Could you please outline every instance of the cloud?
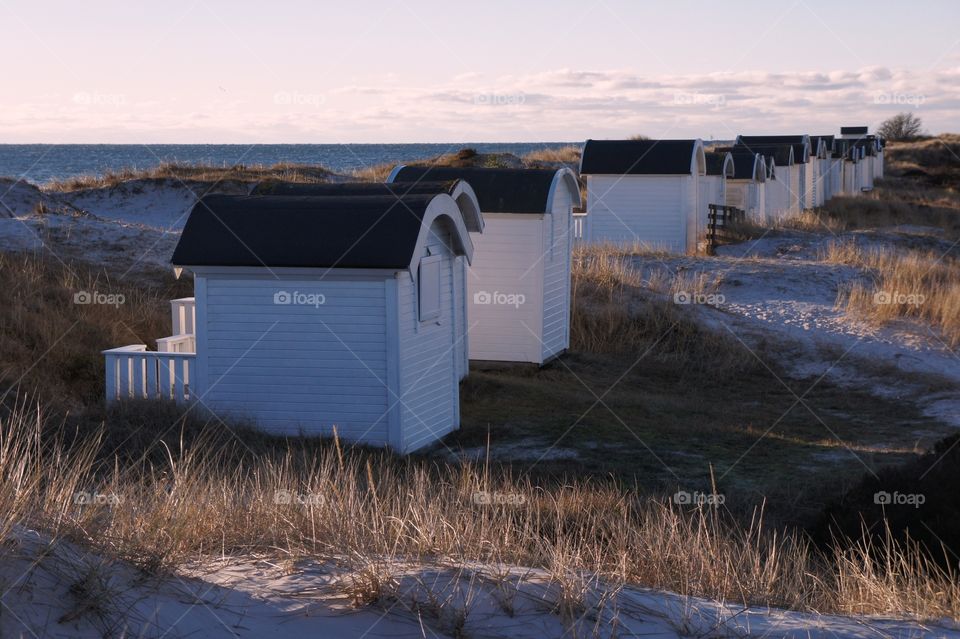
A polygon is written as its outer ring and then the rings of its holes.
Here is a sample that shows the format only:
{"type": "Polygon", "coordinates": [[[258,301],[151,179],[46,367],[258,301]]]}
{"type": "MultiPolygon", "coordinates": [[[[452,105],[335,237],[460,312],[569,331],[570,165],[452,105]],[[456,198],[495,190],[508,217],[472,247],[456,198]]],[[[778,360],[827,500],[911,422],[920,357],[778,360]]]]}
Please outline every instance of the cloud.
{"type": "Polygon", "coordinates": [[[7,91],[0,99],[0,135],[7,141],[168,141],[172,142],[231,141],[309,142],[579,140],[589,137],[617,137],[641,132],[654,137],[731,137],[741,132],[835,132],[843,123],[869,123],[872,127],[899,110],[915,110],[932,132],[958,128],[955,114],[960,98],[960,65],[944,64],[940,69],[922,70],[879,68],[787,72],[735,71],[694,74],[642,74],[626,69],[554,69],[532,73],[495,76],[470,72],[415,85],[396,77],[334,86],[281,86],[256,89],[238,87],[227,97],[217,91],[180,95],[126,95],[91,89],[26,96],[7,91]]]}

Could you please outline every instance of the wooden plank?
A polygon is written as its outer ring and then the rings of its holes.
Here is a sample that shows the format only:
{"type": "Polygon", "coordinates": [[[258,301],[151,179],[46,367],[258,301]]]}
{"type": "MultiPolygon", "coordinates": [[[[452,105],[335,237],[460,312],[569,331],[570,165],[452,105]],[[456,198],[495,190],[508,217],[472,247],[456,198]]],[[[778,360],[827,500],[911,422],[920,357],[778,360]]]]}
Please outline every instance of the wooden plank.
{"type": "Polygon", "coordinates": [[[132,388],[133,392],[132,396],[135,398],[141,398],[145,397],[145,390],[144,386],[145,380],[146,359],[140,356],[131,356],[132,374],[132,388]]]}
{"type": "Polygon", "coordinates": [[[172,359],[172,367],[175,372],[174,377],[173,399],[177,402],[184,402],[186,398],[185,383],[183,372],[188,365],[187,360],[177,358],[172,359]]]}
{"type": "Polygon", "coordinates": [[[165,357],[158,357],[157,361],[158,375],[158,384],[159,398],[167,400],[172,398],[173,372],[170,366],[172,360],[165,357]]]}
{"type": "Polygon", "coordinates": [[[107,403],[116,401],[117,397],[117,370],[118,364],[116,355],[111,354],[105,354],[105,385],[106,399],[107,403]]]}
{"type": "Polygon", "coordinates": [[[144,397],[150,399],[155,399],[159,397],[158,376],[158,367],[159,358],[148,358],[144,357],[145,374],[145,393],[144,397]]]}

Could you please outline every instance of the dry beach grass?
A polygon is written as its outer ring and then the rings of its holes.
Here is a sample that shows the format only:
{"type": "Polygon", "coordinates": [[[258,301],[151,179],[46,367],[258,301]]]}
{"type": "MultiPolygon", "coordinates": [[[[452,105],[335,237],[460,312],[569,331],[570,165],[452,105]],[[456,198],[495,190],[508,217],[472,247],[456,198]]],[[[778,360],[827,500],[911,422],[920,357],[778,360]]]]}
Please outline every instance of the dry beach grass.
{"type": "MultiPolygon", "coordinates": [[[[960,614],[960,585],[909,547],[857,548],[830,556],[817,552],[799,535],[765,530],[760,516],[736,526],[712,506],[683,507],[667,502],[639,500],[632,492],[612,483],[576,482],[545,488],[493,467],[472,464],[440,465],[330,445],[241,442],[223,427],[192,429],[184,420],[174,421],[174,433],[138,449],[126,444],[122,455],[104,444],[112,438],[104,429],[78,440],[75,433],[49,425],[35,407],[22,404],[0,419],[0,532],[9,535],[18,527],[28,526],[83,545],[104,556],[127,560],[151,574],[176,569],[186,561],[255,554],[289,560],[312,558],[331,560],[355,567],[357,576],[346,587],[358,604],[377,600],[392,581],[392,566],[412,562],[464,565],[475,562],[543,567],[559,582],[573,584],[586,573],[598,574],[609,588],[626,582],[730,601],[828,612],[910,614],[926,619],[960,614]],[[891,559],[877,567],[871,558],[879,551],[891,559]]],[[[123,419],[166,428],[170,412],[148,407],[127,407],[123,419]]]]}
{"type": "Polygon", "coordinates": [[[117,171],[108,171],[101,175],[83,175],[63,180],[54,180],[44,185],[45,190],[61,192],[70,192],[89,189],[110,188],[135,180],[171,180],[177,183],[257,182],[267,180],[306,183],[326,182],[334,174],[322,166],[290,163],[277,163],[269,166],[263,165],[245,165],[215,166],[174,162],[161,162],[158,166],[147,169],[128,168],[117,171]]]}

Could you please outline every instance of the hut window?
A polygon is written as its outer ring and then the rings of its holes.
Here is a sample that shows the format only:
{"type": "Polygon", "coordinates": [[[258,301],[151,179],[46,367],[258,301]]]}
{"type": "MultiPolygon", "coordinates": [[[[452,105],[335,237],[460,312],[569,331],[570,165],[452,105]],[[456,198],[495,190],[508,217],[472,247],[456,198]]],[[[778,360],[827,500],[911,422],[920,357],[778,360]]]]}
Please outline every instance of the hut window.
{"type": "Polygon", "coordinates": [[[440,298],[441,291],[440,282],[441,255],[431,255],[420,260],[418,279],[419,297],[419,321],[427,321],[439,318],[441,309],[440,298]]]}

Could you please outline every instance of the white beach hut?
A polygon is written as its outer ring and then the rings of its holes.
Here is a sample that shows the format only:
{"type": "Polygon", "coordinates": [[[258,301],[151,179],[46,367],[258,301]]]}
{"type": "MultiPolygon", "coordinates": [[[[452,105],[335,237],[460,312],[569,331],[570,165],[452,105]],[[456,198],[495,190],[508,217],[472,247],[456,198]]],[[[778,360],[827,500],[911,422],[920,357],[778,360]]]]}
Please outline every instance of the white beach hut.
{"type": "MultiPolygon", "coordinates": [[[[771,145],[790,144],[793,148],[794,163],[791,167],[788,184],[790,193],[790,214],[798,214],[810,205],[808,200],[807,193],[810,183],[808,175],[811,151],[810,135],[805,134],[798,135],[738,136],[737,146],[743,146],[752,151],[763,152],[760,147],[771,145]]],[[[779,179],[786,181],[786,177],[781,172],[779,179]]]]}
{"type": "Polygon", "coordinates": [[[702,186],[700,190],[701,202],[701,214],[706,216],[709,204],[725,205],[726,199],[726,193],[728,180],[733,177],[735,170],[733,157],[729,152],[717,150],[705,153],[706,173],[702,180],[702,186]]]}
{"type": "MultiPolygon", "coordinates": [[[[873,188],[873,181],[877,171],[876,166],[876,151],[878,146],[876,136],[870,134],[868,126],[847,126],[841,128],[840,138],[848,149],[853,148],[858,149],[852,155],[857,156],[852,172],[852,192],[859,193],[873,188]]],[[[880,171],[882,175],[882,167],[880,171]]]]}
{"type": "Polygon", "coordinates": [[[701,200],[699,194],[701,179],[707,171],[703,145],[700,139],[683,140],[588,140],[583,149],[580,172],[586,184],[587,198],[586,238],[590,242],[637,243],[678,253],[694,253],[707,232],[703,219],[699,214],[701,200]]]}
{"type": "Polygon", "coordinates": [[[570,348],[572,209],[580,206],[579,185],[575,173],[568,169],[556,170],[398,166],[388,178],[397,188],[427,180],[462,180],[473,186],[485,224],[483,234],[474,236],[475,256],[466,273],[466,340],[470,360],[545,363],[570,348]]]}
{"type": "Polygon", "coordinates": [[[794,184],[798,183],[799,179],[794,160],[794,145],[788,144],[766,145],[739,145],[733,147],[734,153],[761,154],[768,160],[768,174],[765,184],[765,202],[764,211],[767,222],[776,222],[785,219],[795,212],[793,203],[797,200],[793,190],[794,184]]]}
{"type": "Polygon", "coordinates": [[[763,155],[744,151],[730,152],[734,167],[733,175],[726,182],[725,204],[739,208],[745,211],[746,219],[755,223],[762,224],[766,222],[766,185],[768,172],[773,170],[773,164],[768,168],[763,155]]]}
{"type": "Polygon", "coordinates": [[[193,401],[219,415],[249,420],[264,430],[278,434],[337,435],[349,441],[410,451],[429,444],[459,426],[459,394],[453,315],[465,292],[454,276],[456,257],[472,258],[473,250],[463,205],[446,192],[411,195],[319,197],[277,196],[207,196],[192,209],[174,254],[173,264],[193,271],[195,286],[195,353],[147,352],[141,344],[107,351],[107,401],[125,397],[157,397],[193,401]]]}
{"type": "Polygon", "coordinates": [[[816,170],[816,178],[813,183],[814,201],[814,206],[822,206],[833,196],[835,189],[831,168],[833,163],[832,158],[836,139],[831,135],[823,135],[821,136],[811,136],[811,147],[817,149],[816,170]]]}
{"type": "MultiPolygon", "coordinates": [[[[408,184],[366,183],[336,183],[310,184],[268,181],[257,184],[250,195],[297,196],[320,196],[324,197],[339,196],[387,196],[398,198],[409,195],[447,193],[460,205],[464,218],[464,223],[475,243],[484,230],[484,220],[478,207],[476,194],[466,181],[455,179],[445,179],[440,182],[421,181],[408,184]]],[[[469,305],[469,296],[465,295],[454,308],[453,319],[457,332],[455,349],[457,354],[458,375],[461,380],[469,373],[467,327],[467,309],[469,305]]],[[[456,256],[454,270],[455,284],[458,290],[468,285],[466,277],[467,261],[464,256],[456,256]]]]}
{"type": "Polygon", "coordinates": [[[862,149],[853,144],[849,141],[845,140],[842,145],[843,149],[842,176],[843,194],[848,196],[861,194],[860,185],[862,180],[860,175],[862,168],[862,158],[861,160],[862,149]]]}

